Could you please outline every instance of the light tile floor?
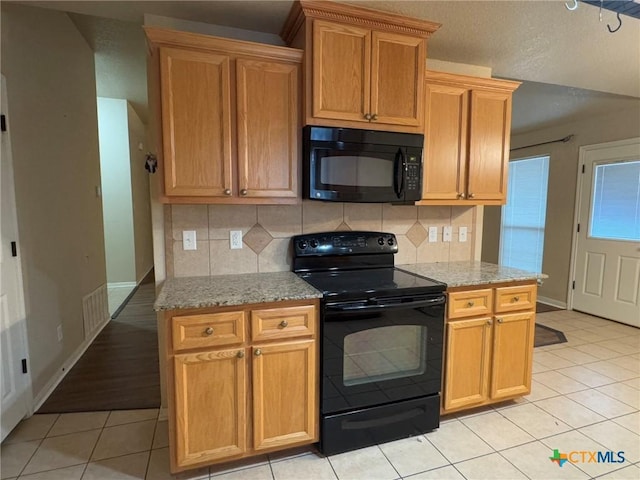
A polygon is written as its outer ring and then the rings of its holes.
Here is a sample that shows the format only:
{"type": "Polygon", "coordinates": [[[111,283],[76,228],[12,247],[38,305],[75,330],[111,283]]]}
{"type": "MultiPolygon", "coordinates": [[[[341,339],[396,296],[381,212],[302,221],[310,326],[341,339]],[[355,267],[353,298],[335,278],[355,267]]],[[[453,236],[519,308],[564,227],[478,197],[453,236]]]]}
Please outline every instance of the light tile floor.
{"type": "MultiPolygon", "coordinates": [[[[538,322],[564,331],[569,342],[535,349],[532,393],[526,398],[443,418],[439,429],[431,433],[325,458],[311,448],[298,449],[189,472],[175,477],[182,479],[248,480],[323,479],[357,480],[434,479],[554,479],[587,478],[640,479],[640,330],[575,312],[560,311],[538,314],[538,322]],[[624,452],[624,463],[567,463],[561,468],[549,459],[555,448],[564,453],[575,451],[624,452]]],[[[168,469],[167,421],[158,421],[158,410],[139,410],[34,416],[22,422],[1,446],[0,478],[43,480],[171,479],[168,469]]]]}

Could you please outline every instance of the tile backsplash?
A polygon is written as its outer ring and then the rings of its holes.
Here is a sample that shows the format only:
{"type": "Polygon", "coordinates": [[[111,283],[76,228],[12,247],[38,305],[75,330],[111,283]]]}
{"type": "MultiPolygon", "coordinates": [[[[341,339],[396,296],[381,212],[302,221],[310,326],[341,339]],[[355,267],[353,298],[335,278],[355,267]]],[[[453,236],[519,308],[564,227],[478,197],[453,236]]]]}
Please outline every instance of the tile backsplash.
{"type": "Polygon", "coordinates": [[[290,238],[294,235],[323,231],[362,230],[393,232],[397,236],[399,251],[395,258],[396,264],[406,264],[473,259],[475,238],[476,207],[426,206],[395,206],[387,204],[365,204],[320,202],[308,200],[299,205],[286,206],[190,205],[166,205],[165,224],[167,275],[176,277],[281,271],[290,270],[291,260],[290,238]],[[193,251],[183,251],[182,234],[183,230],[195,230],[197,249],[193,251]],[[229,230],[241,230],[243,234],[243,248],[231,250],[229,242],[229,230]],[[442,242],[442,230],[445,225],[451,225],[453,229],[452,242],[442,242]],[[430,226],[438,227],[438,242],[428,242],[428,230],[430,226]],[[458,229],[462,226],[467,227],[468,237],[466,242],[458,242],[458,229]]]}

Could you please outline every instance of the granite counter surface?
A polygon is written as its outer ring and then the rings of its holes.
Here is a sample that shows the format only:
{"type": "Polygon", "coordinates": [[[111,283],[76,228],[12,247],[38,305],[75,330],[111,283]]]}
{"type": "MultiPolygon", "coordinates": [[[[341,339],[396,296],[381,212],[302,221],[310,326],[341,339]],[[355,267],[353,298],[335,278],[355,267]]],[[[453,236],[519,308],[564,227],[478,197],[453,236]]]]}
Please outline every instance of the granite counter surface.
{"type": "Polygon", "coordinates": [[[430,278],[445,283],[450,287],[468,286],[530,280],[536,280],[540,281],[548,277],[548,275],[502,266],[485,262],[471,261],[459,261],[453,262],[424,263],[411,265],[396,265],[396,268],[418,275],[430,278]]]}
{"type": "Polygon", "coordinates": [[[280,301],[304,300],[322,298],[322,292],[315,289],[292,272],[275,272],[196,277],[189,277],[169,278],[164,283],[154,305],[155,311],[178,309],[213,307],[220,306],[233,306],[280,301]]]}

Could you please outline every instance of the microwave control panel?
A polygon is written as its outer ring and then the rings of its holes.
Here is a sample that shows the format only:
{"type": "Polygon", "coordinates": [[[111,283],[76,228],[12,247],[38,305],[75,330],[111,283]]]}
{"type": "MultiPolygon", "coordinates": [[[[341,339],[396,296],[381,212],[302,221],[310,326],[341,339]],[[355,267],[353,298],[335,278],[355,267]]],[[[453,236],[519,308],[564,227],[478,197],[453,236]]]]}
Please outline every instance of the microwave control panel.
{"type": "Polygon", "coordinates": [[[421,168],[420,157],[414,154],[408,154],[406,164],[406,189],[410,191],[420,191],[421,187],[421,168]]]}

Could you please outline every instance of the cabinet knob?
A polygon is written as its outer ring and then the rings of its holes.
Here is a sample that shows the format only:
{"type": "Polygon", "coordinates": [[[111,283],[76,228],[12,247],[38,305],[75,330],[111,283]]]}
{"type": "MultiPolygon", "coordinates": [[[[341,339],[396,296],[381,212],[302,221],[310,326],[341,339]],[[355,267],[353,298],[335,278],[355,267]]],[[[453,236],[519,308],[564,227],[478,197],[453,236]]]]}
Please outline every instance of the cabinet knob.
{"type": "Polygon", "coordinates": [[[207,327],[204,332],[208,337],[214,333],[214,329],[211,327],[207,327]]]}
{"type": "Polygon", "coordinates": [[[503,318],[497,317],[496,319],[498,323],[501,323],[499,324],[503,323],[503,318]]]}
{"type": "Polygon", "coordinates": [[[465,194],[463,193],[458,193],[457,198],[460,199],[465,199],[465,194]]]}
{"type": "Polygon", "coordinates": [[[373,121],[377,121],[378,117],[377,118],[377,114],[373,114],[371,117],[372,122],[373,121]]]}
{"type": "Polygon", "coordinates": [[[283,319],[280,323],[280,325],[283,329],[284,328],[288,326],[288,321],[284,320],[283,319]]]}
{"type": "Polygon", "coordinates": [[[242,189],[240,192],[240,193],[242,196],[246,196],[248,193],[249,192],[245,189],[242,189]]]}
{"type": "Polygon", "coordinates": [[[245,352],[243,350],[239,350],[241,351],[238,351],[236,355],[238,359],[239,358],[243,358],[245,356],[245,352]]]}
{"type": "Polygon", "coordinates": [[[519,297],[520,296],[516,296],[514,297],[513,298],[513,302],[518,302],[520,300],[519,297]]]}
{"type": "Polygon", "coordinates": [[[487,320],[486,324],[490,326],[492,325],[492,321],[491,320],[487,320]]]}
{"type": "Polygon", "coordinates": [[[260,356],[262,354],[261,349],[256,349],[254,353],[255,355],[256,356],[260,356]]]}
{"type": "Polygon", "coordinates": [[[474,306],[474,302],[472,301],[470,301],[467,303],[467,307],[470,308],[474,306]]]}
{"type": "Polygon", "coordinates": [[[365,114],[364,115],[364,119],[368,120],[369,121],[370,121],[372,117],[371,114],[367,113],[365,114]]]}
{"type": "Polygon", "coordinates": [[[231,195],[231,191],[230,189],[226,189],[222,192],[226,195],[231,195]]]}
{"type": "Polygon", "coordinates": [[[473,198],[476,196],[472,193],[469,193],[468,196],[468,198],[472,199],[473,198]]]}

